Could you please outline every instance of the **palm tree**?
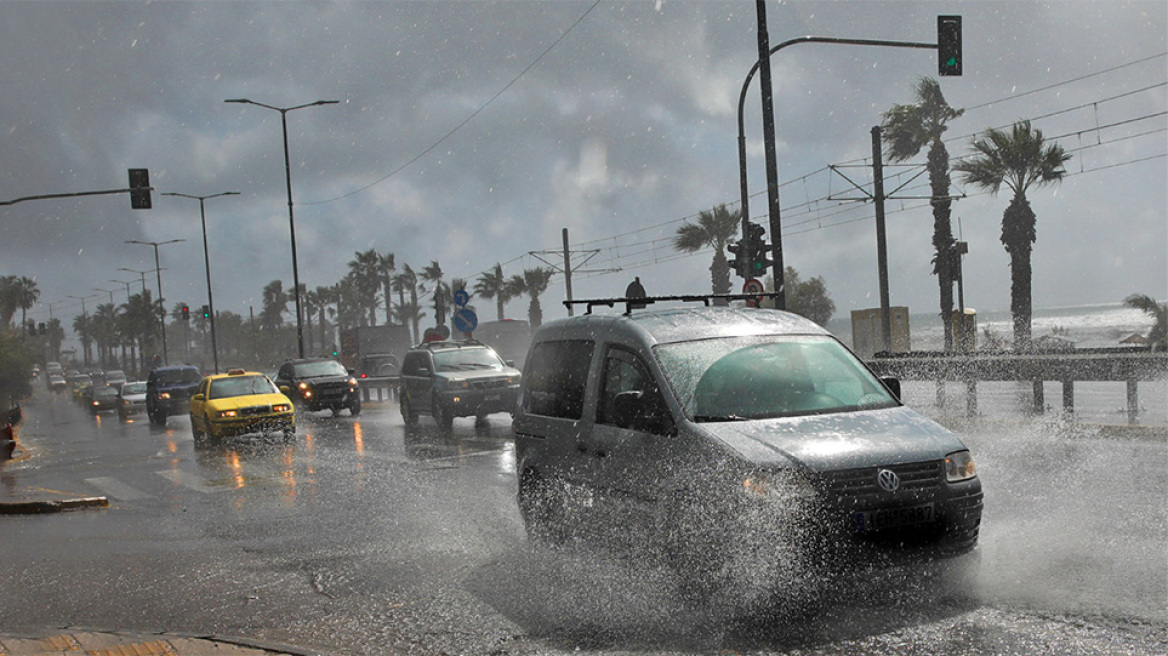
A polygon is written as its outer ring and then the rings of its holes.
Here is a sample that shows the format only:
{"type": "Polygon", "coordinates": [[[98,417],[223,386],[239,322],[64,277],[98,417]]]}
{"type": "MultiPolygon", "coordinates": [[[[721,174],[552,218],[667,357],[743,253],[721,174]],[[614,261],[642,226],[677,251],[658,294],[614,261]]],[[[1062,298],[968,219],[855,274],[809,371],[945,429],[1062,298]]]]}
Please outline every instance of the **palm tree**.
{"type": "Polygon", "coordinates": [[[13,316],[17,307],[15,296],[15,285],[17,280],[17,276],[13,275],[0,276],[0,326],[8,326],[11,322],[13,316]]]}
{"type": "Polygon", "coordinates": [[[270,330],[278,328],[283,324],[283,315],[287,310],[288,294],[283,291],[282,280],[272,280],[263,288],[262,297],[262,308],[260,316],[260,328],[270,330]]]}
{"type": "Polygon", "coordinates": [[[498,321],[504,320],[504,307],[506,302],[513,298],[507,279],[503,275],[501,264],[497,263],[493,271],[481,274],[474,286],[475,294],[487,299],[495,299],[498,321]]]}
{"type": "Polygon", "coordinates": [[[951,318],[954,308],[953,285],[957,268],[955,242],[952,234],[949,163],[949,155],[941,137],[948,128],[947,123],[963,115],[963,109],[953,109],[946,101],[936,79],[925,77],[920,79],[915,87],[915,104],[895,105],[883,115],[883,139],[889,161],[902,162],[914,157],[928,144],[928,170],[930,182],[934,223],[933,244],[933,273],[937,275],[940,288],[940,306],[944,335],[945,350],[953,350],[953,332],[951,318]]]}
{"type": "Polygon", "coordinates": [[[1010,188],[1014,195],[1003,216],[1001,240],[1011,260],[1011,310],[1013,318],[1015,348],[1026,349],[1030,347],[1032,310],[1031,282],[1032,278],[1031,257],[1032,246],[1036,239],[1036,217],[1026,197],[1027,189],[1060,182],[1066,173],[1062,165],[1072,157],[1060,145],[1046,142],[1040,130],[1032,129],[1030,121],[1024,120],[1015,123],[1010,131],[988,129],[982,138],[975,138],[971,145],[977,154],[956,164],[953,169],[962,173],[965,181],[996,194],[1003,184],[1010,188]]]}
{"type": "Polygon", "coordinates": [[[112,347],[118,335],[118,315],[116,307],[112,302],[98,305],[91,318],[93,335],[98,347],[98,358],[100,367],[107,367],[111,358],[112,347]]]}
{"type": "Polygon", "coordinates": [[[509,284],[515,296],[527,294],[530,299],[528,312],[529,324],[533,330],[542,324],[542,311],[539,296],[546,291],[554,271],[546,268],[537,267],[533,269],[525,269],[522,276],[517,275],[512,277],[509,284]]]}
{"type": "Polygon", "coordinates": [[[731,290],[730,273],[724,249],[741,225],[741,210],[729,211],[723,203],[709,210],[700,212],[696,224],[686,222],[678,228],[673,244],[675,250],[692,253],[711,246],[714,250],[714,256],[710,267],[712,290],[714,294],[728,294],[731,290]]]}
{"type": "Polygon", "coordinates": [[[91,357],[91,346],[93,341],[92,337],[90,320],[87,314],[75,315],[72,326],[74,331],[78,336],[83,348],[83,363],[88,367],[91,357]]]}
{"type": "MultiPolygon", "coordinates": [[[[329,305],[335,305],[338,301],[338,293],[335,286],[319,286],[313,291],[316,301],[316,305],[319,315],[320,337],[320,341],[322,348],[327,347],[332,341],[327,339],[327,323],[326,314],[329,310],[329,305]]],[[[336,308],[332,310],[333,315],[336,316],[336,308]]]]}
{"type": "Polygon", "coordinates": [[[21,326],[27,324],[27,310],[31,308],[36,302],[39,297],[40,293],[35,279],[22,276],[13,283],[12,294],[15,305],[21,309],[22,316],[21,326]]]}
{"type": "Polygon", "coordinates": [[[1133,294],[1124,299],[1124,304],[1129,307],[1141,310],[1153,318],[1154,323],[1147,337],[1150,346],[1153,351],[1163,351],[1168,350],[1168,303],[1159,303],[1151,296],[1140,294],[1133,294]]]}
{"type": "Polygon", "coordinates": [[[381,266],[381,258],[373,248],[363,252],[355,252],[355,258],[348,262],[355,292],[361,300],[359,301],[369,312],[369,325],[376,325],[376,309],[378,305],[377,295],[381,288],[382,273],[381,266]]]}
{"type": "Polygon", "coordinates": [[[378,266],[385,302],[386,320],[386,324],[392,323],[392,280],[396,267],[395,257],[394,253],[387,253],[379,256],[378,266]]]}
{"type": "Polygon", "coordinates": [[[418,300],[418,276],[411,266],[407,264],[403,266],[402,273],[393,276],[393,288],[399,295],[399,305],[403,307],[401,312],[395,315],[402,324],[412,326],[414,342],[420,341],[420,320],[426,315],[420,311],[418,300]],[[409,307],[406,306],[405,294],[408,290],[410,296],[409,307]]]}
{"type": "Polygon", "coordinates": [[[433,293],[434,301],[434,306],[436,313],[436,325],[441,326],[445,324],[446,314],[445,298],[449,295],[449,291],[443,283],[442,280],[443,273],[437,261],[432,261],[429,265],[423,268],[421,275],[422,279],[434,283],[433,293]]]}

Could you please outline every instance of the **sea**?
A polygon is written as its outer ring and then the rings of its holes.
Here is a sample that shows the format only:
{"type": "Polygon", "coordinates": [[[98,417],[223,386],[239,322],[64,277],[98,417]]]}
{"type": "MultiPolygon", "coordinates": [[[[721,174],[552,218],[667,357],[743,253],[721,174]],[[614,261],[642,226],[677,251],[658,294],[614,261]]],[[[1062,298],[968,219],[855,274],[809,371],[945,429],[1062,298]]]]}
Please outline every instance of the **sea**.
{"type": "MultiPolygon", "coordinates": [[[[1120,342],[1136,334],[1146,336],[1154,321],[1147,313],[1117,303],[1035,309],[1032,318],[1032,338],[1039,339],[1048,336],[1073,343],[1077,349],[1126,346],[1120,342]]],[[[1128,424],[1126,386],[1125,382],[1077,382],[1074,386],[1074,413],[1069,417],[1062,410],[1063,386],[1057,380],[1043,384],[1047,409],[1041,419],[1100,424],[1128,424]]],[[[1003,419],[1033,416],[1032,385],[1028,382],[980,382],[977,387],[978,416],[1003,419]]],[[[905,381],[902,385],[904,402],[929,416],[948,417],[964,413],[967,399],[965,384],[947,383],[939,396],[936,383],[905,381]]],[[[1138,383],[1139,425],[1168,427],[1168,379],[1138,383]]],[[[909,314],[909,338],[912,351],[940,351],[944,345],[943,325],[938,314],[909,314]]],[[[1013,336],[1012,317],[1007,309],[976,313],[978,345],[985,345],[987,334],[1008,344],[1013,336]]],[[[853,345],[850,315],[833,317],[826,327],[845,344],[853,345]]]]}

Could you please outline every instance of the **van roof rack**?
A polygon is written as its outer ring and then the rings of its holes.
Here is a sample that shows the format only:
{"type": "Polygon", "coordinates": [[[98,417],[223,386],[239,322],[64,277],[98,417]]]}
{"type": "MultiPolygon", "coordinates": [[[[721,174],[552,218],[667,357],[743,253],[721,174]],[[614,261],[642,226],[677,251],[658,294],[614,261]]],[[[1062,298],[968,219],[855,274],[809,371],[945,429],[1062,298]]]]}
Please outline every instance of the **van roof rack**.
{"type": "Polygon", "coordinates": [[[707,294],[643,297],[637,297],[633,298],[623,297],[596,299],[563,300],[564,306],[569,309],[574,305],[586,305],[586,315],[591,314],[594,307],[599,306],[614,307],[619,303],[625,303],[625,314],[630,315],[633,309],[642,309],[651,304],[670,301],[679,302],[702,302],[708,308],[712,301],[719,300],[734,301],[738,300],[753,301],[758,301],[764,298],[774,298],[778,296],[778,292],[764,292],[753,294],[707,294]]]}

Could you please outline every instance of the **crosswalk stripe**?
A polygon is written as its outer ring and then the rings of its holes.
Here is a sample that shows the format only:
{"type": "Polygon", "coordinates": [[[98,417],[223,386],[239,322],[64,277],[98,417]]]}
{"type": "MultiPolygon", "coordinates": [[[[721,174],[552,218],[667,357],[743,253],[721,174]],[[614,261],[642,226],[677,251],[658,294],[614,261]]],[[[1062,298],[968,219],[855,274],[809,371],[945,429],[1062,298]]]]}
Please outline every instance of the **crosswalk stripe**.
{"type": "Polygon", "coordinates": [[[214,487],[204,484],[201,479],[186,473],[181,470],[162,470],[155,473],[177,485],[179,485],[198,492],[210,494],[223,491],[230,488],[224,487],[214,487]]]}
{"type": "Polygon", "coordinates": [[[96,477],[84,479],[87,483],[97,488],[107,496],[124,501],[130,501],[151,498],[151,495],[126,484],[117,479],[110,477],[96,477]]]}

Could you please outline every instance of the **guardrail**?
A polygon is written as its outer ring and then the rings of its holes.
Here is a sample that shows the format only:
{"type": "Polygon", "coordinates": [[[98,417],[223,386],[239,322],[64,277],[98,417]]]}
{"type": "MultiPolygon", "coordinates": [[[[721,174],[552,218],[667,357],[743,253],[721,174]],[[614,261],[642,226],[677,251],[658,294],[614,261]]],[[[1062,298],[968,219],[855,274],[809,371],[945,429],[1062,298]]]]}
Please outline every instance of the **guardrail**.
{"type": "Polygon", "coordinates": [[[1062,382],[1064,413],[1074,415],[1074,382],[1107,381],[1126,383],[1128,420],[1131,425],[1139,422],[1138,382],[1168,379],[1168,353],[1149,351],[1145,349],[1090,349],[1064,353],[1029,353],[991,352],[968,354],[937,352],[879,353],[866,363],[880,376],[893,376],[902,380],[937,381],[938,406],[944,406],[944,382],[964,382],[967,388],[967,415],[972,416],[977,414],[977,381],[1029,381],[1033,383],[1034,411],[1040,415],[1045,409],[1043,382],[1048,381],[1062,382]]]}
{"type": "Polygon", "coordinates": [[[400,381],[399,376],[387,376],[385,377],[371,377],[359,378],[358,382],[362,392],[362,403],[376,401],[397,401],[400,381]]]}

